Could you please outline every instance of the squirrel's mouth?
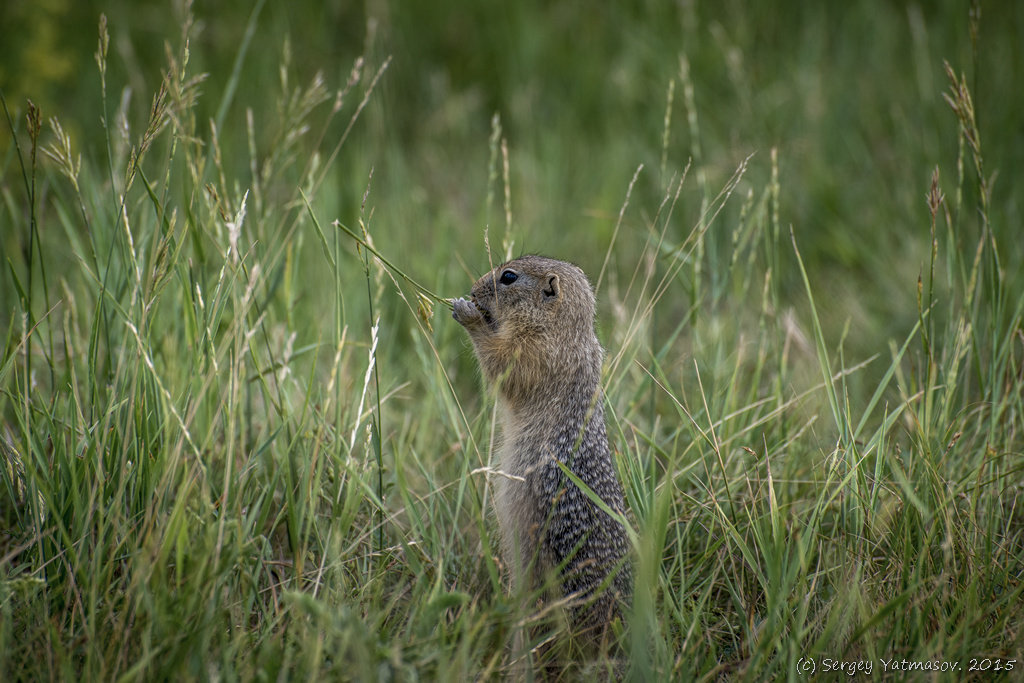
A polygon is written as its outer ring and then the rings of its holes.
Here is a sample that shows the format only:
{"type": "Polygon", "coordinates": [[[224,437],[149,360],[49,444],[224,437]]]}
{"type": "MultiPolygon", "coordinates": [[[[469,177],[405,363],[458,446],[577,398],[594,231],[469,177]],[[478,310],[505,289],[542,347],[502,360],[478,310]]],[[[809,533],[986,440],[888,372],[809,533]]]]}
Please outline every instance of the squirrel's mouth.
{"type": "Polygon", "coordinates": [[[485,305],[482,304],[474,298],[473,303],[482,316],[484,321],[492,330],[496,330],[497,326],[497,322],[494,319],[490,309],[485,305]]]}

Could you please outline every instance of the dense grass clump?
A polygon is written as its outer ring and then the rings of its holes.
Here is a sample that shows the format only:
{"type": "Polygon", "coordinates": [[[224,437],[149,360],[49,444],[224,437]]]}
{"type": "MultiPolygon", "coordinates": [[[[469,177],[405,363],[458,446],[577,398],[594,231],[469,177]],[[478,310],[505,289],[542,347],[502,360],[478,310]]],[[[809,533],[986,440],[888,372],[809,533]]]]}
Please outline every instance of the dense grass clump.
{"type": "Polygon", "coordinates": [[[820,8],[794,14],[721,4],[573,12],[537,2],[480,4],[470,14],[411,8],[298,8],[284,16],[261,1],[232,23],[178,6],[161,54],[116,2],[99,18],[99,43],[77,53],[73,36],[33,73],[43,24],[59,32],[81,7],[28,24],[8,59],[0,158],[0,305],[0,680],[484,679],[522,672],[509,644],[522,633],[554,678],[613,673],[639,680],[789,679],[846,666],[950,671],[956,679],[988,680],[1024,669],[1024,261],[1015,173],[1024,152],[1017,119],[1023,90],[993,64],[1019,63],[1019,8],[989,17],[952,1],[931,9],[820,8]],[[636,604],[619,630],[620,660],[587,662],[564,633],[564,615],[538,595],[510,595],[489,504],[495,417],[464,337],[444,306],[489,266],[526,250],[578,261],[598,286],[609,428],[635,531],[636,604]],[[68,59],[95,67],[65,92],[54,86],[68,59]]]}

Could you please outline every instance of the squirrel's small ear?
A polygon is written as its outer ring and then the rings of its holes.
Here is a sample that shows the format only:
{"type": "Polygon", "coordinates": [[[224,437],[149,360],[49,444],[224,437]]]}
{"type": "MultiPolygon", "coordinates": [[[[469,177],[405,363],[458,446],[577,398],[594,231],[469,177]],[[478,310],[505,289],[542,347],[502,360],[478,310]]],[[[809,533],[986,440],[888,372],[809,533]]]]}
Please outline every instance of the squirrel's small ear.
{"type": "Polygon", "coordinates": [[[550,272],[547,276],[547,286],[543,291],[544,299],[557,299],[560,295],[560,284],[558,275],[550,272]]]}

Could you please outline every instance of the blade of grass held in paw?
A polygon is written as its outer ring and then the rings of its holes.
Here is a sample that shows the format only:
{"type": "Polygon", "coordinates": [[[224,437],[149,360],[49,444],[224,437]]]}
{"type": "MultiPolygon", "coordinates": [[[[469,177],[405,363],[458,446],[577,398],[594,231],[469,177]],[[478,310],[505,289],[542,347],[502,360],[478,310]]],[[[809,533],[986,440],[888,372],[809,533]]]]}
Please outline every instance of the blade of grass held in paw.
{"type": "Polygon", "coordinates": [[[379,251],[369,244],[367,240],[353,231],[338,220],[335,220],[333,225],[343,231],[375,257],[390,270],[410,284],[429,299],[442,304],[452,310],[453,304],[451,299],[442,297],[420,284],[396,266],[384,256],[379,251]]]}

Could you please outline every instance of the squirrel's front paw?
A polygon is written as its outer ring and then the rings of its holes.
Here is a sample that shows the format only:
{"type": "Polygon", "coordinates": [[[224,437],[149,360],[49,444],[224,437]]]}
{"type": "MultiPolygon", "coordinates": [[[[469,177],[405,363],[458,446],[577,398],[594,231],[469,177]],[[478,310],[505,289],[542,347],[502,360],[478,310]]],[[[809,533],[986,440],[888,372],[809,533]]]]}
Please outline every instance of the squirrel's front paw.
{"type": "Polygon", "coordinates": [[[481,312],[474,303],[464,298],[458,298],[453,301],[453,306],[452,317],[463,326],[475,324],[482,321],[483,317],[481,312]]]}

